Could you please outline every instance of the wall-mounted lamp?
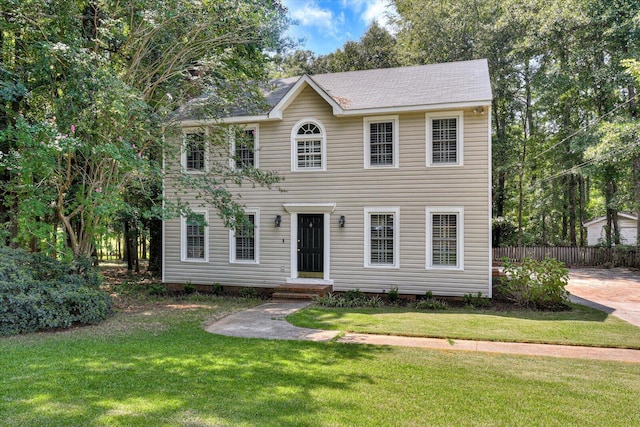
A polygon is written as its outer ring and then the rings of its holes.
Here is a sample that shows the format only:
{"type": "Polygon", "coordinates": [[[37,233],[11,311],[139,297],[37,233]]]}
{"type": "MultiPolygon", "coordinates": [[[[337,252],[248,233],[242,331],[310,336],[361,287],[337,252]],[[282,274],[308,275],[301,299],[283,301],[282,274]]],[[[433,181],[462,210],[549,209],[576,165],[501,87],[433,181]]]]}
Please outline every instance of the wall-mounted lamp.
{"type": "Polygon", "coordinates": [[[279,228],[281,225],[282,218],[281,215],[276,215],[274,223],[275,223],[275,227],[279,228]]]}
{"type": "Polygon", "coordinates": [[[341,215],[339,219],[339,224],[340,228],[344,228],[346,219],[344,215],[341,215]]]}
{"type": "Polygon", "coordinates": [[[478,107],[477,107],[472,111],[476,114],[484,114],[485,112],[484,107],[482,106],[478,107]]]}

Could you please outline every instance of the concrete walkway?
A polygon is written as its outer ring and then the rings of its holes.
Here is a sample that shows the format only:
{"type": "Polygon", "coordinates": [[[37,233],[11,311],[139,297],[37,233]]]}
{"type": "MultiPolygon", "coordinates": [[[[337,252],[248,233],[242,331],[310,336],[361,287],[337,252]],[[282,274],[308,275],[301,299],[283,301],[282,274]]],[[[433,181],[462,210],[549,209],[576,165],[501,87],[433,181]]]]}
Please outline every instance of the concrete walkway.
{"type": "Polygon", "coordinates": [[[427,348],[441,350],[455,350],[556,357],[605,360],[634,363],[640,363],[640,350],[602,348],[573,346],[462,340],[455,340],[347,333],[340,336],[338,331],[329,331],[301,328],[292,325],[285,320],[286,316],[309,305],[308,302],[283,302],[266,303],[248,310],[232,314],[207,327],[208,332],[229,336],[252,338],[317,341],[322,342],[334,340],[344,343],[383,345],[427,348]]]}

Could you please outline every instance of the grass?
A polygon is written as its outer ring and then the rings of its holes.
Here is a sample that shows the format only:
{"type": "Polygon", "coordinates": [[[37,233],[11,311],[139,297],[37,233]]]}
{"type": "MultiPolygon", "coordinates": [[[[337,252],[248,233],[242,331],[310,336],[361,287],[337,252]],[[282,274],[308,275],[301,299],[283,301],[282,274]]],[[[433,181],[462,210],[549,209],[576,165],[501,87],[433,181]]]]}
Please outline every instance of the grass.
{"type": "Polygon", "coordinates": [[[193,298],[176,302],[168,299],[129,304],[129,309],[101,325],[56,333],[43,333],[0,339],[1,380],[0,418],[5,426],[214,426],[469,425],[582,425],[640,425],[640,414],[635,407],[640,398],[640,365],[586,360],[560,359],[342,344],[231,338],[205,333],[202,323],[256,302],[221,298],[193,298]]]}
{"type": "Polygon", "coordinates": [[[343,309],[316,307],[311,307],[293,314],[287,318],[293,324],[304,327],[352,332],[461,339],[544,343],[640,349],[640,328],[598,310],[578,305],[572,305],[573,310],[564,312],[548,312],[524,310],[498,311],[489,310],[453,309],[442,311],[429,311],[398,308],[364,309],[343,309]]]}

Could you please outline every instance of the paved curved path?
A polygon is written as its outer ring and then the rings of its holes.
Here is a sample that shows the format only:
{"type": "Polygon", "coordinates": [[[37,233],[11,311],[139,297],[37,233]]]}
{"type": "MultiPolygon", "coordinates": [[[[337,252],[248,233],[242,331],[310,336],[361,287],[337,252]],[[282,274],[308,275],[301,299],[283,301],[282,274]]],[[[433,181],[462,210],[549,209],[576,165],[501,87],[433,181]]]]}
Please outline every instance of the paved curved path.
{"type": "Polygon", "coordinates": [[[640,363],[640,350],[602,348],[554,345],[442,339],[347,333],[340,335],[339,331],[328,331],[296,327],[285,321],[286,316],[309,305],[311,303],[282,301],[266,303],[250,309],[232,314],[207,327],[208,332],[222,335],[249,338],[319,341],[324,342],[335,340],[344,343],[416,347],[443,350],[479,351],[483,352],[586,359],[595,359],[636,363],[640,363]]]}

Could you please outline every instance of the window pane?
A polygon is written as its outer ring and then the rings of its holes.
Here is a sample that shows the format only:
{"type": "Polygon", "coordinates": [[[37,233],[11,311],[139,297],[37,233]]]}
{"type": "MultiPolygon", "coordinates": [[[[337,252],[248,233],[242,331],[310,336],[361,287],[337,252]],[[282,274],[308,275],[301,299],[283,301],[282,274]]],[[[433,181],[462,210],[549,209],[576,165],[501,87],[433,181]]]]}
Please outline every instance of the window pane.
{"type": "Polygon", "coordinates": [[[299,140],[297,143],[297,168],[315,168],[317,169],[322,168],[322,140],[299,140]]]}
{"type": "MultiPolygon", "coordinates": [[[[255,260],[255,238],[254,234],[255,228],[250,229],[240,226],[236,230],[235,236],[236,256],[236,260],[255,260]]],[[[255,214],[247,214],[247,218],[252,225],[255,226],[255,214]]]]}
{"type": "Polygon", "coordinates": [[[205,139],[203,133],[190,133],[186,135],[186,170],[204,170],[205,164],[205,139]]]}
{"type": "Polygon", "coordinates": [[[205,243],[204,220],[204,215],[200,214],[193,214],[186,220],[186,242],[187,258],[204,259],[205,257],[205,243]]]}
{"type": "Polygon", "coordinates": [[[370,123],[370,165],[393,165],[393,122],[383,122],[379,123],[370,123]]]}
{"type": "Polygon", "coordinates": [[[254,158],[255,130],[245,130],[236,134],[235,148],[236,168],[241,169],[245,167],[254,167],[254,158]]]}
{"type": "Polygon", "coordinates": [[[434,214],[432,218],[432,261],[433,265],[444,266],[458,266],[457,251],[457,214],[434,214]]]}
{"type": "Polygon", "coordinates": [[[434,119],[432,122],[432,163],[457,163],[457,118],[448,118],[446,119],[434,119]]]}
{"type": "Polygon", "coordinates": [[[371,243],[371,264],[394,264],[394,214],[372,214],[370,218],[371,226],[371,235],[370,239],[371,243]]]}

